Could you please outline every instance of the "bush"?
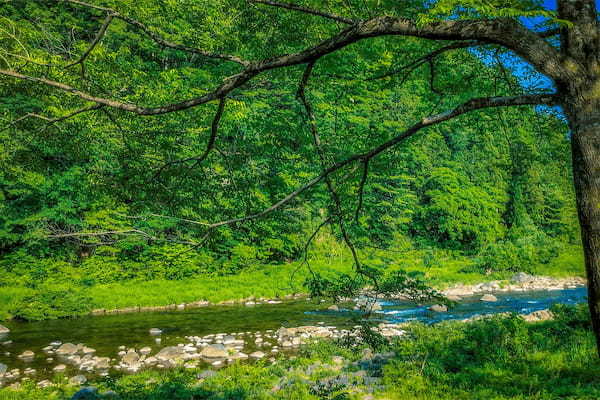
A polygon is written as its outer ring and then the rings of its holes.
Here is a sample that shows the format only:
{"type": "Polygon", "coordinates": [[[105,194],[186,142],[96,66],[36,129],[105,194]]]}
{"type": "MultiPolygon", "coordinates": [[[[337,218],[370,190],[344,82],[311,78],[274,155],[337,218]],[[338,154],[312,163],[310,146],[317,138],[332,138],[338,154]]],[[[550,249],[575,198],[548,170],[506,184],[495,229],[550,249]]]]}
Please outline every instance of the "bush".
{"type": "Polygon", "coordinates": [[[30,321],[34,321],[63,318],[88,314],[92,308],[92,299],[82,291],[78,291],[71,289],[51,288],[37,290],[33,295],[27,296],[13,304],[9,311],[15,318],[30,321]]]}
{"type": "Polygon", "coordinates": [[[522,271],[530,273],[535,273],[539,266],[548,264],[559,255],[561,247],[557,239],[553,239],[542,233],[538,232],[533,232],[532,234],[513,240],[503,240],[487,245],[480,253],[476,259],[475,263],[466,272],[478,272],[482,273],[491,272],[518,272],[522,271]]]}
{"type": "Polygon", "coordinates": [[[478,186],[471,183],[468,177],[449,168],[436,168],[432,172],[424,187],[423,207],[419,211],[418,220],[423,229],[426,236],[449,248],[460,249],[472,251],[480,248],[487,243],[493,242],[504,234],[505,229],[502,223],[501,213],[502,203],[478,186]]]}

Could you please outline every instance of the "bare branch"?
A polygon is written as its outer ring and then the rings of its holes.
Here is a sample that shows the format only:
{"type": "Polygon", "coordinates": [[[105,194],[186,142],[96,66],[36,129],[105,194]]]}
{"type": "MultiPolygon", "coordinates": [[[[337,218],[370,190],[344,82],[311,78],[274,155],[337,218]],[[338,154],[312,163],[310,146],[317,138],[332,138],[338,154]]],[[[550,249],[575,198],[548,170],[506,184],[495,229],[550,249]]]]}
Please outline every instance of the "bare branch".
{"type": "Polygon", "coordinates": [[[211,126],[211,135],[207,144],[207,146],[203,154],[196,158],[194,166],[198,165],[204,161],[210,153],[214,147],[218,133],[219,125],[224,111],[226,99],[225,97],[220,99],[217,111],[213,119],[211,126]]]}
{"type": "Polygon", "coordinates": [[[541,32],[537,32],[537,35],[542,38],[548,38],[559,35],[561,32],[561,28],[554,28],[541,32]]]}
{"type": "Polygon", "coordinates": [[[258,213],[244,217],[224,221],[209,225],[212,229],[220,226],[233,224],[259,218],[268,214],[282,207],[301,194],[319,183],[327,176],[357,161],[371,160],[388,149],[411,137],[422,129],[434,125],[444,122],[457,117],[463,114],[482,109],[488,108],[531,105],[553,105],[557,104],[557,96],[552,94],[539,94],[535,95],[529,95],[498,97],[488,97],[472,99],[464,103],[449,111],[424,118],[419,122],[404,131],[398,135],[367,152],[356,154],[334,164],[322,172],[322,173],[269,207],[258,213]]]}
{"type": "Polygon", "coordinates": [[[185,241],[156,237],[151,235],[144,231],[137,229],[125,229],[127,230],[114,231],[92,232],[83,232],[63,233],[47,235],[46,237],[50,239],[80,238],[81,237],[101,237],[106,236],[125,235],[129,235],[134,234],[143,236],[153,241],[164,241],[176,243],[180,244],[184,244],[196,246],[199,243],[195,242],[185,241]]]}
{"type": "Polygon", "coordinates": [[[82,64],[93,50],[99,43],[105,35],[108,28],[114,17],[114,13],[109,13],[106,17],[100,29],[97,33],[94,39],[86,51],[81,55],[79,59],[65,66],[66,69],[79,64],[82,64]]]}
{"type": "Polygon", "coordinates": [[[289,3],[279,2],[267,0],[249,0],[250,2],[255,3],[297,11],[304,13],[322,17],[346,24],[352,25],[356,23],[354,20],[334,14],[321,11],[289,3]]]}

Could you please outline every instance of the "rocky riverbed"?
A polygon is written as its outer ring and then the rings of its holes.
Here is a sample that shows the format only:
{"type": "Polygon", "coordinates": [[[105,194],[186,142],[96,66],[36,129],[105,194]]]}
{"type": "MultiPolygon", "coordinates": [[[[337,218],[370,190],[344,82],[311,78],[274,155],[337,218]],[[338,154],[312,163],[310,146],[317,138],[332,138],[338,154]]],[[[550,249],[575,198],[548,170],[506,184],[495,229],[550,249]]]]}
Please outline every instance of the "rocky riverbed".
{"type": "MultiPolygon", "coordinates": [[[[239,360],[258,360],[265,359],[273,363],[278,353],[292,352],[307,341],[326,338],[335,339],[343,336],[357,338],[359,326],[348,329],[339,329],[334,326],[305,326],[253,332],[237,332],[212,334],[201,336],[185,336],[186,341],[173,346],[161,347],[161,330],[157,328],[150,329],[148,334],[155,336],[156,347],[131,348],[123,345],[118,347],[117,357],[96,354],[96,350],[83,344],[53,342],[37,352],[30,350],[21,353],[18,358],[25,362],[30,362],[37,358],[44,358],[54,374],[71,375],[68,382],[77,386],[87,382],[87,376],[106,376],[112,372],[133,373],[145,368],[156,368],[161,369],[181,366],[191,369],[211,367],[218,368],[239,360]]],[[[35,380],[38,374],[34,368],[10,368],[4,364],[0,364],[0,383],[4,385],[15,385],[24,380],[35,380]]],[[[386,338],[401,337],[406,332],[397,324],[388,324],[382,323],[374,329],[386,338]]],[[[38,387],[46,387],[52,385],[50,379],[44,379],[37,382],[38,387]]],[[[11,345],[5,342],[5,346],[11,345]]]]}
{"type": "Polygon", "coordinates": [[[441,291],[443,294],[453,300],[459,301],[463,297],[492,292],[519,292],[545,290],[551,291],[580,288],[586,285],[586,280],[581,277],[557,278],[530,275],[526,273],[521,272],[516,274],[509,281],[493,281],[471,285],[457,284],[441,291]]]}

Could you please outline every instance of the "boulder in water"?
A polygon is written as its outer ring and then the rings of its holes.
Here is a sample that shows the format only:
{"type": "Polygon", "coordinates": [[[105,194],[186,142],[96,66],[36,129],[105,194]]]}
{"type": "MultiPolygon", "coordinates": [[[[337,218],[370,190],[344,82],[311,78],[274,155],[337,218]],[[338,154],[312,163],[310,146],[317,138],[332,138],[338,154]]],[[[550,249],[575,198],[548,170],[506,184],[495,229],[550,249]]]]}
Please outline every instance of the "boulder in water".
{"type": "Polygon", "coordinates": [[[21,354],[18,357],[22,359],[32,359],[35,355],[35,353],[29,350],[28,350],[26,351],[25,351],[21,354]]]}
{"type": "Polygon", "coordinates": [[[183,359],[185,353],[183,347],[173,346],[164,348],[156,354],[155,358],[160,361],[164,361],[173,362],[183,359]]]}
{"type": "Polygon", "coordinates": [[[498,301],[497,297],[491,294],[486,294],[481,297],[480,301],[489,302],[496,302],[498,301]]]}
{"type": "Polygon", "coordinates": [[[228,353],[225,347],[221,344],[214,344],[206,347],[202,350],[200,354],[202,357],[209,358],[227,358],[229,354],[228,353]]]}
{"type": "Polygon", "coordinates": [[[67,367],[63,364],[56,365],[53,369],[54,372],[61,373],[65,371],[67,367]]]}
{"type": "Polygon", "coordinates": [[[140,357],[138,353],[134,351],[129,351],[122,357],[122,362],[128,365],[129,366],[134,366],[138,364],[139,362],[140,357]]]}
{"type": "Polygon", "coordinates": [[[58,355],[65,356],[72,355],[76,354],[79,350],[78,346],[75,345],[71,343],[64,343],[56,350],[56,354],[58,355]]]}
{"type": "Polygon", "coordinates": [[[436,304],[429,307],[429,310],[435,312],[447,312],[448,310],[447,306],[438,304],[436,304]]]}
{"type": "Polygon", "coordinates": [[[5,334],[7,334],[11,331],[8,328],[2,325],[0,325],[0,335],[5,334]]]}

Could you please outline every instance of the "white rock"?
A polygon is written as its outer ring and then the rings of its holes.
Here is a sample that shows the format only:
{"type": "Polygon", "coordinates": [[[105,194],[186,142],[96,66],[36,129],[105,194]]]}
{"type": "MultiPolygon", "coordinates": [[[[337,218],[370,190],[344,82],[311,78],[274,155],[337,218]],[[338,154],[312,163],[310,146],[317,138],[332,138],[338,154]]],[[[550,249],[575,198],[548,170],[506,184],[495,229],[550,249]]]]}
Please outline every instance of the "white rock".
{"type": "Polygon", "coordinates": [[[53,368],[53,371],[56,372],[60,373],[65,371],[67,367],[63,364],[59,364],[53,368]]]}

